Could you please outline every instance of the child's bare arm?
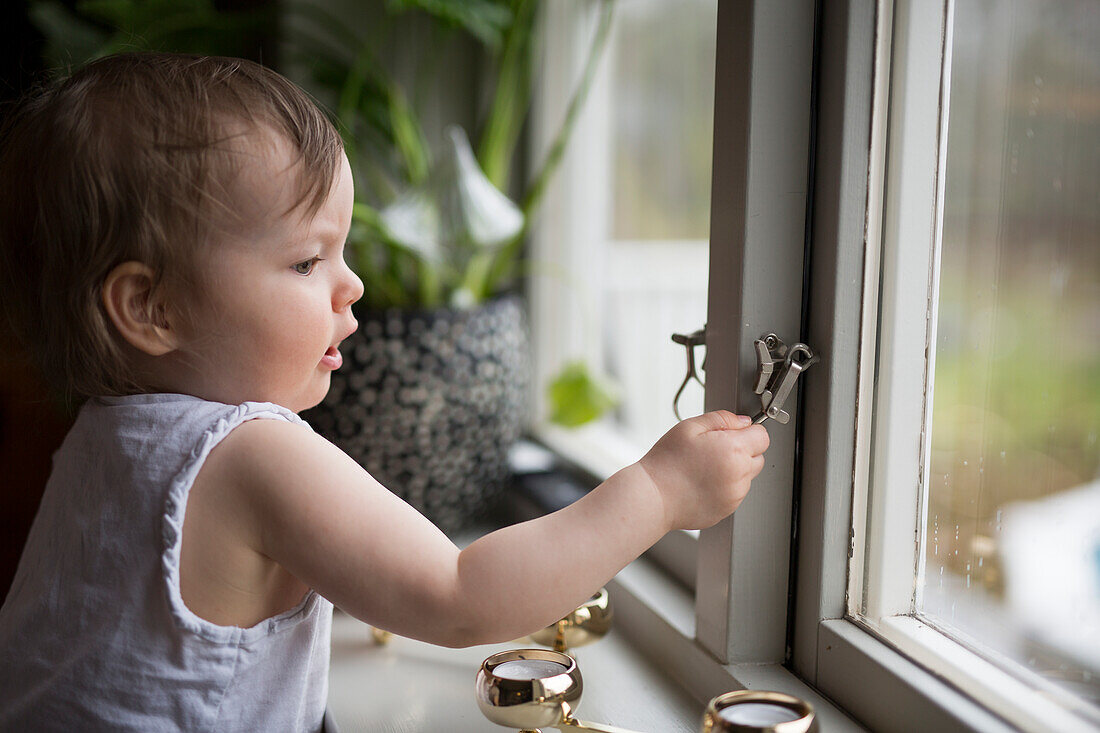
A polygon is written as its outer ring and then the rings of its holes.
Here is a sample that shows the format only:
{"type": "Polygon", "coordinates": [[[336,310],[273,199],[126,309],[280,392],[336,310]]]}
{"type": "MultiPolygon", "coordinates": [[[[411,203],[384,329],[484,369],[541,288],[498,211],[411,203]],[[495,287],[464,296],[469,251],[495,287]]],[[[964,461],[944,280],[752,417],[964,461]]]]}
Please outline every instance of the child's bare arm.
{"type": "Polygon", "coordinates": [[[708,527],[733,511],[747,492],[750,480],[760,471],[768,439],[763,427],[748,427],[728,413],[713,413],[679,424],[638,463],[621,470],[582,499],[552,515],[490,533],[461,552],[437,528],[371,478],[355,462],[325,440],[288,423],[258,420],[240,426],[219,446],[221,465],[232,467],[226,489],[239,497],[225,505],[240,507],[252,517],[240,520],[250,544],[352,615],[402,635],[452,647],[516,638],[549,624],[569,612],[670,529],[708,527]]]}

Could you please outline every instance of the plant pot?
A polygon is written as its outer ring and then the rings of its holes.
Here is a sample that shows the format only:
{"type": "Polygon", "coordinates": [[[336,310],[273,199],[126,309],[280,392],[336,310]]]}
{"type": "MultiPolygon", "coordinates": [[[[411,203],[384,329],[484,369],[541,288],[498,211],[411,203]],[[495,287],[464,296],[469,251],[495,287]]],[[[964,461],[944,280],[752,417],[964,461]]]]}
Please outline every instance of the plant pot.
{"type": "Polygon", "coordinates": [[[423,311],[391,310],[356,314],[361,327],[341,347],[345,365],[333,374],[329,393],[320,405],[301,414],[319,433],[340,447],[380,482],[448,533],[455,532],[486,512],[510,480],[507,452],[521,432],[525,412],[529,372],[526,324],[519,297],[506,296],[471,309],[442,309],[423,311]]]}

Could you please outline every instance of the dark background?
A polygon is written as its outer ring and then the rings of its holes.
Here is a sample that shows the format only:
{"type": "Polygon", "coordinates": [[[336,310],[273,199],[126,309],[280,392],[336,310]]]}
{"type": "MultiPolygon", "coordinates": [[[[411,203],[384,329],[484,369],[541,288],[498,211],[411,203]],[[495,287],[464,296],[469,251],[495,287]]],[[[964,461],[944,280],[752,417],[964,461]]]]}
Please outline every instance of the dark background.
{"type": "MultiPolygon", "coordinates": [[[[60,443],[71,422],[71,418],[50,393],[10,331],[6,317],[0,320],[0,478],[0,593],[6,595],[49,472],[51,455],[60,443]]],[[[44,72],[42,58],[43,38],[27,19],[25,2],[0,4],[0,28],[6,28],[4,43],[0,43],[0,113],[7,117],[13,104],[44,72]]]]}
{"type": "MultiPolygon", "coordinates": [[[[50,470],[51,456],[61,443],[72,422],[72,411],[53,395],[8,327],[7,317],[0,319],[0,598],[6,597],[50,470]]],[[[45,40],[28,18],[26,2],[0,3],[0,29],[4,29],[0,44],[0,115],[6,117],[17,100],[44,78],[46,71],[42,57],[45,40]]],[[[277,68],[275,31],[273,27],[267,34],[246,40],[244,56],[277,68]]],[[[215,4],[220,9],[249,9],[273,4],[273,0],[234,0],[215,4]]],[[[66,0],[65,5],[71,8],[76,2],[66,0]]]]}

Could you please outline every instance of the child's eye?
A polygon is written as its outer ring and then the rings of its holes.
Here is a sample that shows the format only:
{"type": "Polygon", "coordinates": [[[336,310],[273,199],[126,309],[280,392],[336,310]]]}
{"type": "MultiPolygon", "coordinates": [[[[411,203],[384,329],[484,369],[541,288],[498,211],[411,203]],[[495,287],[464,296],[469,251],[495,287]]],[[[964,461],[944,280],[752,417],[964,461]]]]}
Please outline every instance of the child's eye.
{"type": "Polygon", "coordinates": [[[298,263],[292,266],[292,269],[297,273],[301,275],[309,275],[317,262],[321,261],[321,257],[313,257],[309,259],[298,263]]]}

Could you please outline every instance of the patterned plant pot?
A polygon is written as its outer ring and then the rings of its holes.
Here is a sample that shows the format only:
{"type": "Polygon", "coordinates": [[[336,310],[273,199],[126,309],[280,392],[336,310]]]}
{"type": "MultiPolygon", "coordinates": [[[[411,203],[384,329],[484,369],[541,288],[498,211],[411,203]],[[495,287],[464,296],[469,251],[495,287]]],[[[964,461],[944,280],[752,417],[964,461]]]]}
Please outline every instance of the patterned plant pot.
{"type": "Polygon", "coordinates": [[[452,534],[486,511],[510,479],[506,453],[521,432],[525,410],[529,372],[526,324],[519,298],[510,295],[469,310],[389,311],[359,314],[360,329],[340,346],[345,365],[332,375],[331,389],[321,405],[301,415],[321,434],[341,448],[384,485],[420,511],[444,531],[452,534]]]}

